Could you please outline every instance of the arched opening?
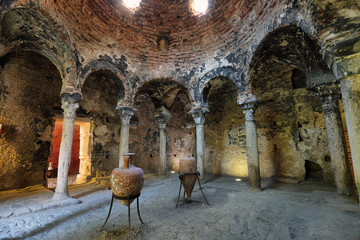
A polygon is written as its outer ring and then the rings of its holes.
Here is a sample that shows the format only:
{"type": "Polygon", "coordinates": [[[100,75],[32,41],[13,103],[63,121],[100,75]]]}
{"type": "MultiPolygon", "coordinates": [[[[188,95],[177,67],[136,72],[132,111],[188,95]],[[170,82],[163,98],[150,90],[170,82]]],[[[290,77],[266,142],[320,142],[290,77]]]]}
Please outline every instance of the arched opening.
{"type": "Polygon", "coordinates": [[[0,137],[0,189],[6,189],[17,188],[46,182],[46,172],[51,149],[52,137],[52,130],[54,127],[54,118],[55,114],[62,114],[60,95],[62,81],[59,73],[57,69],[51,61],[38,53],[26,51],[19,51],[10,53],[1,58],[0,107],[0,122],[3,126],[0,137]]]}
{"type": "Polygon", "coordinates": [[[321,173],[323,182],[334,182],[334,176],[331,163],[325,160],[329,153],[326,129],[323,113],[322,104],[318,96],[310,93],[306,88],[308,87],[307,70],[313,68],[326,68],[319,55],[319,48],[300,28],[293,26],[278,29],[268,35],[260,45],[253,56],[251,68],[252,73],[251,80],[251,85],[258,99],[258,109],[256,115],[258,126],[261,175],[267,177],[276,176],[279,181],[302,181],[306,179],[316,171],[321,173]]]}
{"type": "Polygon", "coordinates": [[[216,174],[221,174],[237,176],[247,176],[246,142],[245,125],[244,117],[241,108],[237,105],[236,101],[238,93],[236,86],[230,79],[223,77],[212,78],[203,91],[203,98],[208,100],[209,112],[205,118],[205,135],[204,164],[206,172],[216,174]]]}
{"type": "Polygon", "coordinates": [[[188,124],[194,121],[189,113],[191,106],[190,100],[184,87],[175,81],[167,79],[155,79],[144,84],[138,91],[136,95],[135,104],[136,111],[131,121],[132,122],[130,132],[129,149],[137,154],[136,159],[136,164],[146,172],[154,172],[158,171],[160,154],[159,123],[156,117],[158,110],[165,108],[171,113],[171,118],[167,120],[166,129],[166,168],[169,170],[178,170],[178,163],[180,158],[185,150],[189,150],[195,153],[195,131],[194,124],[188,124]]]}
{"type": "Polygon", "coordinates": [[[118,167],[119,157],[119,147],[121,122],[118,114],[115,109],[116,108],[118,99],[122,99],[124,96],[124,89],[121,81],[115,74],[108,70],[100,70],[90,74],[86,79],[84,84],[81,90],[83,98],[77,112],[77,116],[88,122],[91,122],[91,126],[89,126],[92,135],[90,136],[91,142],[89,147],[91,148],[91,175],[99,177],[109,175],[114,168],[118,167]]]}

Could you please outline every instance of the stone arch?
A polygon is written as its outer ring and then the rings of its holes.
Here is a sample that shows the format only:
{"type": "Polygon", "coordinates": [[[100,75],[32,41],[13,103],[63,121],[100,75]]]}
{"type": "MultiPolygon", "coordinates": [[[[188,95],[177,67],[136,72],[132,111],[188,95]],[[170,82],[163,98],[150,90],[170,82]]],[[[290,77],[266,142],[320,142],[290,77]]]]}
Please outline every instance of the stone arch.
{"type": "Polygon", "coordinates": [[[360,5],[358,1],[339,0],[334,4],[329,3],[325,4],[320,1],[314,1],[309,12],[314,22],[314,27],[318,33],[322,56],[328,67],[332,69],[337,80],[350,75],[360,74],[360,69],[359,48],[360,40],[359,33],[360,5]]]}
{"type": "Polygon", "coordinates": [[[91,158],[86,158],[87,165],[91,165],[91,173],[93,176],[98,175],[110,174],[112,169],[118,166],[119,157],[120,123],[121,122],[120,117],[116,110],[116,107],[119,100],[124,99],[125,93],[123,84],[116,71],[114,71],[101,65],[101,67],[96,68],[94,67],[90,68],[80,76],[82,80],[81,92],[83,97],[79,104],[79,108],[77,111],[77,116],[87,121],[91,121],[91,139],[92,151],[91,158]]]}
{"type": "Polygon", "coordinates": [[[238,90],[238,92],[243,92],[245,89],[245,83],[244,74],[236,70],[232,67],[221,67],[212,70],[205,74],[199,81],[198,88],[198,92],[194,97],[196,102],[201,102],[206,103],[207,101],[206,96],[205,98],[206,93],[209,89],[207,87],[210,80],[215,78],[218,77],[225,77],[231,80],[235,85],[238,90]]]}
{"type": "Polygon", "coordinates": [[[259,144],[264,145],[260,155],[260,166],[267,166],[266,168],[261,167],[261,175],[274,175],[280,179],[294,178],[298,181],[304,180],[306,175],[305,162],[310,161],[320,165],[324,173],[324,182],[333,182],[333,173],[331,164],[324,161],[328,154],[327,138],[324,132],[325,126],[321,102],[319,98],[308,93],[307,90],[324,83],[334,81],[320,54],[320,47],[317,42],[312,39],[299,27],[295,25],[291,25],[275,29],[263,39],[254,52],[249,67],[249,88],[258,100],[258,109],[255,117],[259,126],[257,131],[264,133],[259,138],[259,144]],[[323,82],[315,81],[314,75],[318,75],[323,82]]]}
{"type": "Polygon", "coordinates": [[[38,10],[27,8],[14,8],[5,12],[1,20],[1,27],[2,41],[5,49],[0,53],[3,57],[7,53],[18,50],[17,49],[34,51],[46,57],[56,66],[60,73],[63,83],[62,92],[71,92],[76,91],[76,81],[75,77],[76,73],[76,65],[73,53],[66,41],[67,36],[63,34],[58,26],[50,19],[42,15],[38,10]]]}
{"type": "Polygon", "coordinates": [[[203,99],[205,99],[209,110],[205,117],[204,130],[206,134],[204,140],[205,144],[204,149],[204,164],[206,172],[214,174],[222,174],[236,176],[248,176],[245,142],[245,119],[241,107],[237,105],[238,89],[233,80],[227,77],[221,76],[214,76],[206,85],[203,92],[203,99]]]}
{"type": "MultiPolygon", "coordinates": [[[[320,46],[312,39],[299,27],[295,25],[290,25],[278,28],[271,32],[265,37],[262,40],[255,50],[252,56],[247,74],[248,83],[250,91],[256,95],[254,91],[254,75],[258,70],[260,65],[273,60],[280,63],[290,65],[299,72],[306,77],[312,69],[318,69],[325,72],[328,68],[321,58],[320,51],[320,46]]],[[[310,84],[307,80],[306,85],[307,88],[311,88],[310,84]]]]}
{"type": "MultiPolygon", "coordinates": [[[[26,186],[30,184],[41,184],[44,180],[44,173],[47,168],[47,161],[50,156],[51,145],[53,140],[52,131],[54,127],[54,119],[55,115],[62,114],[60,96],[62,83],[60,74],[56,66],[45,56],[33,51],[18,51],[11,52],[0,58],[1,71],[0,84],[0,121],[4,126],[0,140],[5,147],[0,155],[0,165],[5,162],[9,164],[9,155],[5,151],[11,151],[16,159],[10,167],[9,177],[4,179],[0,177],[1,184],[0,189],[26,186]],[[15,177],[11,177],[12,173],[15,177]]],[[[3,168],[2,173],[6,172],[7,168],[3,168]]]]}
{"type": "Polygon", "coordinates": [[[120,91],[123,91],[123,93],[119,92],[117,100],[127,100],[132,97],[130,97],[130,91],[129,87],[130,83],[128,82],[124,76],[124,73],[119,69],[117,65],[109,61],[101,59],[99,59],[91,62],[84,67],[79,75],[78,80],[80,87],[84,86],[86,79],[92,74],[100,71],[107,72],[113,74],[115,81],[116,85],[118,86],[120,91]]]}
{"type": "MultiPolygon", "coordinates": [[[[194,100],[188,89],[183,85],[177,81],[171,79],[165,78],[157,78],[159,79],[154,79],[143,83],[142,85],[137,88],[134,95],[133,96],[132,102],[134,102],[136,98],[139,94],[148,94],[152,91],[156,92],[157,94],[153,94],[152,99],[153,101],[154,99],[154,105],[159,104],[160,104],[162,98],[164,100],[166,99],[164,98],[174,94],[175,92],[180,90],[185,92],[185,93],[190,100],[194,100]],[[154,90],[158,88],[163,90],[157,91],[154,90]]],[[[166,107],[171,107],[171,103],[170,102],[166,103],[164,102],[164,104],[168,106],[166,107]]]]}
{"type": "Polygon", "coordinates": [[[134,106],[137,110],[131,120],[133,126],[130,130],[129,150],[138,153],[136,157],[138,166],[142,167],[145,172],[153,172],[165,169],[178,170],[178,161],[184,150],[190,150],[195,153],[195,130],[192,117],[189,113],[191,106],[191,99],[187,90],[183,85],[174,80],[166,78],[154,79],[145,83],[137,89],[134,99],[134,106]],[[166,127],[166,161],[159,161],[159,159],[164,160],[161,153],[162,149],[161,133],[166,127]]]}

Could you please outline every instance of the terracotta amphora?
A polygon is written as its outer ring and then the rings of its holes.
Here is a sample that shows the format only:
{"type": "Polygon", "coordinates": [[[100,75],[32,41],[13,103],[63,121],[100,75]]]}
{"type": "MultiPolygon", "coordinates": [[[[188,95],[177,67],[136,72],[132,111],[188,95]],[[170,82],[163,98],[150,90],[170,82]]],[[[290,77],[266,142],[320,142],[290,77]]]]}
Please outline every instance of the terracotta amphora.
{"type": "Polygon", "coordinates": [[[183,156],[179,161],[179,170],[180,174],[185,173],[182,177],[182,184],[184,188],[187,195],[187,202],[191,202],[191,194],[193,190],[196,180],[196,174],[186,175],[186,173],[196,173],[196,161],[194,157],[192,155],[190,151],[186,151],[183,156]]]}
{"type": "MultiPolygon", "coordinates": [[[[124,197],[139,195],[144,183],[144,173],[142,169],[138,167],[135,167],[132,163],[132,158],[136,153],[123,153],[123,159],[124,163],[122,168],[116,168],[112,171],[111,175],[110,182],[112,189],[112,191],[115,196],[124,197]]],[[[117,200],[122,204],[128,206],[129,202],[128,200],[117,200]]],[[[130,203],[134,201],[131,198],[130,203]]]]}

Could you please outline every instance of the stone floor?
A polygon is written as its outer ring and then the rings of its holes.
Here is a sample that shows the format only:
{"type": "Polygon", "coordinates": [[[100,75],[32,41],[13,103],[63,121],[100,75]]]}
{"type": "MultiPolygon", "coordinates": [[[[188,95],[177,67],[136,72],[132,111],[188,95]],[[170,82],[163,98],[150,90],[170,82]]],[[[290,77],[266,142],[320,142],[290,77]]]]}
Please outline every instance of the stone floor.
{"type": "Polygon", "coordinates": [[[355,199],[337,196],[334,186],[313,183],[309,184],[293,184],[275,183],[271,180],[262,180],[263,192],[249,192],[245,181],[236,182],[234,177],[209,177],[203,184],[203,190],[211,206],[206,205],[199,189],[198,185],[195,186],[192,203],[188,204],[183,201],[175,208],[179,187],[179,180],[176,174],[172,174],[169,178],[162,179],[146,174],[145,183],[140,200],[141,217],[146,224],[141,224],[136,213],[136,201],[131,206],[131,217],[132,229],[128,230],[127,208],[115,201],[109,220],[102,231],[100,229],[106,218],[110,204],[111,192],[104,185],[94,182],[70,187],[70,195],[74,198],[60,203],[51,201],[52,192],[40,186],[29,187],[25,189],[0,192],[0,239],[185,239],[327,239],[360,239],[360,207],[355,199]]]}

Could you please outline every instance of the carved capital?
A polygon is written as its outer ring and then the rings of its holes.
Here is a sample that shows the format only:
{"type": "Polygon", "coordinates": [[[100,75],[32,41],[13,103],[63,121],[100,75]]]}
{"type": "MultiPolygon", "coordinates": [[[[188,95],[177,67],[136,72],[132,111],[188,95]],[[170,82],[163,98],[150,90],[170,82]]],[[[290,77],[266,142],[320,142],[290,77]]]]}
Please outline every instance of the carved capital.
{"type": "Polygon", "coordinates": [[[254,109],[252,108],[246,108],[248,109],[244,109],[243,112],[245,115],[246,121],[254,121],[254,109]]]}
{"type": "Polygon", "coordinates": [[[208,106],[205,104],[197,102],[195,102],[192,107],[190,111],[190,113],[192,116],[196,125],[203,125],[205,121],[205,114],[209,112],[208,106]]]}
{"type": "Polygon", "coordinates": [[[166,126],[169,120],[170,119],[158,117],[156,118],[159,124],[160,131],[161,130],[166,130],[166,126]]]}
{"type": "Polygon", "coordinates": [[[76,111],[79,107],[79,103],[81,99],[81,95],[77,94],[75,94],[65,93],[61,95],[61,100],[62,104],[61,107],[64,111],[64,118],[66,118],[70,120],[74,120],[75,122],[75,113],[76,111]]]}
{"type": "Polygon", "coordinates": [[[255,103],[256,100],[251,100],[253,101],[249,101],[242,104],[241,106],[243,110],[243,112],[245,115],[246,121],[254,121],[254,117],[255,103]]]}
{"type": "Polygon", "coordinates": [[[164,106],[162,106],[162,107],[156,110],[155,117],[158,122],[159,122],[159,126],[161,130],[166,130],[166,126],[168,122],[171,118],[171,111],[164,106]]]}
{"type": "Polygon", "coordinates": [[[137,110],[135,108],[129,107],[125,106],[127,107],[122,106],[124,107],[117,107],[116,110],[120,116],[121,120],[122,127],[123,126],[129,126],[131,117],[135,114],[133,113],[137,110]]]}
{"type": "Polygon", "coordinates": [[[323,110],[325,115],[327,114],[331,114],[339,111],[338,102],[341,96],[341,94],[340,89],[338,84],[329,84],[325,85],[326,84],[319,86],[316,90],[322,102],[323,110]]]}
{"type": "Polygon", "coordinates": [[[64,117],[69,118],[75,118],[75,113],[76,111],[79,107],[79,103],[72,103],[65,101],[63,101],[61,107],[64,111],[64,117]]]}

